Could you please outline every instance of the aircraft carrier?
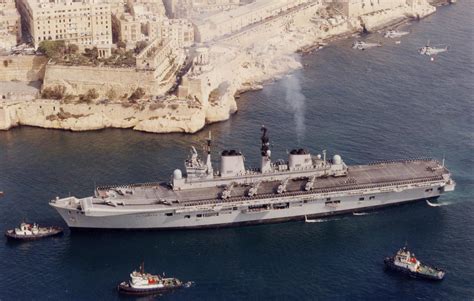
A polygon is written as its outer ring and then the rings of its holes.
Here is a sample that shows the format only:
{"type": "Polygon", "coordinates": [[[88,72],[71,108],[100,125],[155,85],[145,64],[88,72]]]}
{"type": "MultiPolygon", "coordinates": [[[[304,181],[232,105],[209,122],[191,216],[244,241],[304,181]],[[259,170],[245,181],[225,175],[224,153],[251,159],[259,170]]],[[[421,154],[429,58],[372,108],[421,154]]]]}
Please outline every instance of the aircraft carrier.
{"type": "Polygon", "coordinates": [[[303,149],[295,149],[288,153],[288,160],[272,161],[267,129],[262,127],[260,168],[245,169],[243,154],[234,150],[223,150],[221,154],[219,170],[214,170],[211,161],[211,136],[207,140],[205,151],[206,160],[201,160],[196,149],[192,146],[190,156],[185,162],[185,173],[178,169],[173,172],[170,181],[127,185],[96,187],[94,196],[82,198],[70,197],[53,199],[49,204],[57,210],[70,228],[125,229],[174,229],[218,227],[286,221],[356,212],[420,200],[437,199],[441,194],[454,190],[455,183],[444,163],[431,159],[418,159],[380,162],[363,165],[347,166],[339,155],[334,155],[331,159],[326,158],[326,151],[314,156],[303,149]]]}

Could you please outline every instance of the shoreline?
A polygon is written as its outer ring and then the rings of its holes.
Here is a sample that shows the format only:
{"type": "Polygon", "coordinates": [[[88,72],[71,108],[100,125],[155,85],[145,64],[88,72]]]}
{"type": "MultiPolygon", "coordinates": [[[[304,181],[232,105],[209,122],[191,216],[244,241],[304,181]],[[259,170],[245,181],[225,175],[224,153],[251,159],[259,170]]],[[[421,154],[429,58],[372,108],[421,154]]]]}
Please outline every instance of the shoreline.
{"type": "MultiPolygon", "coordinates": [[[[4,103],[0,108],[0,130],[6,130],[18,126],[31,126],[43,128],[76,131],[88,131],[109,128],[131,129],[141,131],[155,133],[172,133],[179,132],[191,134],[201,131],[206,125],[227,120],[238,111],[236,102],[245,92],[261,90],[268,84],[272,83],[293,72],[304,67],[299,61],[302,56],[312,53],[333,42],[364,34],[365,26],[361,22],[362,28],[356,27],[348,19],[333,26],[335,33],[326,37],[310,39],[306,37],[310,42],[299,47],[295,50],[286,51],[282,49],[275,54],[275,59],[283,60],[281,69],[260,69],[256,66],[251,66],[257,69],[242,75],[237,79],[232,78],[235,92],[228,91],[218,99],[219,103],[212,103],[207,99],[196,107],[188,107],[180,110],[166,108],[157,110],[151,108],[153,102],[147,101],[139,102],[137,106],[123,107],[119,104],[84,104],[89,110],[77,108],[82,104],[63,104],[56,101],[43,99],[36,99],[31,102],[4,103]],[[52,116],[64,113],[63,108],[69,116],[66,120],[52,116]],[[15,112],[5,112],[2,117],[2,111],[8,111],[4,107],[11,107],[15,112]],[[43,116],[37,116],[38,107],[42,112],[43,116]],[[57,113],[56,106],[62,111],[57,113]],[[49,106],[48,113],[44,107],[49,106]],[[346,27],[341,30],[341,24],[346,27]],[[35,105],[37,110],[31,110],[35,105]],[[30,110],[30,114],[24,113],[30,110]],[[110,107],[115,107],[111,111],[110,107]]],[[[367,34],[371,34],[389,28],[397,28],[413,20],[420,20],[434,13],[435,10],[419,19],[406,15],[402,18],[396,18],[371,27],[367,34]]],[[[218,72],[213,72],[211,82],[219,84],[225,83],[228,78],[218,72]]],[[[241,58],[245,46],[235,53],[236,57],[234,64],[245,62],[247,58],[241,58]]],[[[298,33],[291,32],[281,41],[290,40],[298,33]]],[[[259,57],[251,57],[248,62],[257,65],[259,57]]],[[[172,102],[180,100],[176,99],[167,104],[172,107],[177,105],[172,102]]],[[[222,45],[216,44],[214,48],[219,49],[222,45]]],[[[448,0],[443,0],[443,4],[437,5],[445,5],[448,0]]]]}

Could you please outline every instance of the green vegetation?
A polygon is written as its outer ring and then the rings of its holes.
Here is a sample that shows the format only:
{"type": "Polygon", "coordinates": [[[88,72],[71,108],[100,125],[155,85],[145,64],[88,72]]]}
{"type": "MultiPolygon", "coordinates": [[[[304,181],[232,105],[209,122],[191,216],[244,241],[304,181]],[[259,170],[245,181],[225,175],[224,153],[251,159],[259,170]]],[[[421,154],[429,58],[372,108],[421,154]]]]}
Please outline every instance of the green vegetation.
{"type": "Polygon", "coordinates": [[[80,94],[79,97],[79,103],[91,103],[91,102],[99,97],[99,95],[95,89],[90,89],[85,93],[87,94],[80,94]]]}
{"type": "Polygon", "coordinates": [[[138,54],[149,44],[145,41],[140,41],[136,43],[136,46],[134,50],[136,55],[137,54],[138,54]]]}
{"type": "Polygon", "coordinates": [[[127,98],[131,101],[134,101],[143,98],[145,96],[145,92],[143,88],[139,87],[129,96],[131,97],[127,98]]]}
{"type": "Polygon", "coordinates": [[[119,49],[125,49],[126,47],[126,43],[122,41],[118,41],[117,44],[116,44],[119,49]]]}
{"type": "Polygon", "coordinates": [[[74,44],[68,44],[67,46],[64,40],[51,41],[47,40],[41,42],[39,46],[38,50],[46,55],[48,58],[58,60],[62,59],[64,56],[76,54],[80,48],[74,44]]]}
{"type": "Polygon", "coordinates": [[[113,100],[117,99],[118,96],[116,91],[112,88],[108,91],[107,90],[106,96],[109,100],[113,100]]]}
{"type": "Polygon", "coordinates": [[[65,87],[61,85],[59,85],[52,87],[48,87],[44,88],[41,92],[41,97],[45,99],[51,99],[60,100],[64,98],[65,96],[66,89],[65,87]]]}
{"type": "Polygon", "coordinates": [[[40,44],[38,50],[43,53],[49,58],[52,59],[56,59],[64,55],[66,50],[66,44],[64,40],[60,40],[54,41],[47,40],[40,42],[40,44]]]}
{"type": "Polygon", "coordinates": [[[84,53],[79,53],[79,48],[77,45],[73,44],[66,45],[65,41],[60,40],[58,41],[42,41],[38,49],[53,61],[60,64],[69,65],[98,66],[130,67],[136,66],[135,57],[135,50],[146,47],[146,42],[141,43],[137,43],[137,48],[134,50],[125,50],[125,43],[119,43],[118,48],[113,50],[111,56],[107,58],[99,58],[99,53],[97,47],[89,48],[84,49],[84,53]]]}

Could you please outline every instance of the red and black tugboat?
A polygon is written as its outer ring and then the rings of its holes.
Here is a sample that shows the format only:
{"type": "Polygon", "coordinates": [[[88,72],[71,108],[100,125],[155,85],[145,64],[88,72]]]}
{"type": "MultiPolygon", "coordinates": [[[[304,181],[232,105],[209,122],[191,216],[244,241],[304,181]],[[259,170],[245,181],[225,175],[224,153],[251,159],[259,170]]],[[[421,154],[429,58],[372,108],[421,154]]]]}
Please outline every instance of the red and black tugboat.
{"type": "Polygon", "coordinates": [[[133,271],[130,275],[130,280],[121,282],[118,286],[118,290],[120,293],[136,295],[151,295],[171,291],[178,288],[185,287],[189,287],[191,283],[184,283],[176,278],[167,278],[157,275],[150,274],[144,271],[144,264],[142,263],[139,271],[133,271]]]}
{"type": "Polygon", "coordinates": [[[384,262],[386,268],[399,272],[403,273],[415,278],[421,278],[431,280],[442,280],[445,275],[445,271],[442,270],[435,267],[431,267],[421,263],[415,256],[415,254],[409,251],[406,246],[397,252],[395,256],[385,258],[384,262]]]}
{"type": "Polygon", "coordinates": [[[63,230],[62,228],[54,226],[46,227],[41,227],[35,223],[31,224],[23,222],[18,228],[7,230],[5,233],[6,236],[11,239],[22,240],[34,240],[62,234],[63,230]]]}

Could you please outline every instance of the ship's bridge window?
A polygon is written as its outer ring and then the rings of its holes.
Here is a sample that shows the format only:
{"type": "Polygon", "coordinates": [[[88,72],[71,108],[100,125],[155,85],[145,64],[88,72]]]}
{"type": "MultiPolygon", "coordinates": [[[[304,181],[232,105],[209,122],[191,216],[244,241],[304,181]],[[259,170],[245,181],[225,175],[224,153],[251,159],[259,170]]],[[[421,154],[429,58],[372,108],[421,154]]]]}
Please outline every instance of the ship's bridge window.
{"type": "Polygon", "coordinates": [[[370,195],[369,200],[371,200],[375,199],[375,196],[371,196],[370,195]]]}

